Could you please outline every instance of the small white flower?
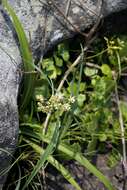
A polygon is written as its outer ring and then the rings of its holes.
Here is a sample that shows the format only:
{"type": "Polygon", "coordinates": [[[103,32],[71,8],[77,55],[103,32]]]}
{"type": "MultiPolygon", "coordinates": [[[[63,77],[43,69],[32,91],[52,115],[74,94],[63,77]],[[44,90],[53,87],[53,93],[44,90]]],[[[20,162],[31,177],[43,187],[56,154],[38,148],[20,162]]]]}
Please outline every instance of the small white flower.
{"type": "Polygon", "coordinates": [[[56,94],[56,97],[60,100],[62,101],[64,99],[64,95],[60,92],[56,94]]]}
{"type": "Polygon", "coordinates": [[[65,111],[69,111],[71,108],[70,104],[67,103],[63,105],[65,111]]]}
{"type": "Polygon", "coordinates": [[[71,102],[69,103],[74,103],[75,101],[75,97],[73,96],[71,96],[69,100],[71,102]]]}
{"type": "Polygon", "coordinates": [[[44,97],[41,95],[36,95],[36,100],[41,102],[42,104],[44,101],[44,97]]]}

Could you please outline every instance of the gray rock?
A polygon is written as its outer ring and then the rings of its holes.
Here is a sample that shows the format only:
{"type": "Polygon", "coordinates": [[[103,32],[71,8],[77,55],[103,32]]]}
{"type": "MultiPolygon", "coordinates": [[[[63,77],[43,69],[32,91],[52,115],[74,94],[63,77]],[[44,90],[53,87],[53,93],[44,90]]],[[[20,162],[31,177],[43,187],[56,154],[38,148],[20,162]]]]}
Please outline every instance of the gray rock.
{"type": "MultiPolygon", "coordinates": [[[[67,11],[68,0],[26,0],[9,0],[9,2],[13,7],[20,20],[22,23],[28,38],[29,42],[31,45],[32,51],[35,58],[41,58],[47,50],[53,46],[60,41],[71,37],[77,33],[89,28],[96,23],[99,15],[105,17],[115,12],[117,12],[127,8],[127,0],[103,0],[103,4],[101,0],[72,0],[69,10],[67,11]],[[67,19],[63,16],[66,15],[67,19]]],[[[3,10],[1,5],[0,12],[0,149],[0,172],[4,169],[8,167],[10,162],[10,156],[6,152],[2,151],[5,150],[11,153],[15,150],[18,136],[18,118],[17,99],[20,77],[18,70],[21,63],[21,59],[17,41],[11,20],[8,17],[3,10]]],[[[0,182],[0,189],[2,189],[2,185],[5,181],[6,175],[2,176],[1,173],[0,182]]]]}

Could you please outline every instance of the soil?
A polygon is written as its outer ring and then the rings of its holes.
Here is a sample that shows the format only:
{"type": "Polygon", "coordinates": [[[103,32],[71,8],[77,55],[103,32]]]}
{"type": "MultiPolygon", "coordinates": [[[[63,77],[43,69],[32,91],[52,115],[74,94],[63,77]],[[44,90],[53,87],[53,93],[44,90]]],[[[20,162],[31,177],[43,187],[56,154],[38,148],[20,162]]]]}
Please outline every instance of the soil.
{"type": "MultiPolygon", "coordinates": [[[[107,190],[101,182],[99,182],[99,180],[87,170],[83,167],[79,165],[75,162],[67,162],[69,163],[65,163],[65,167],[71,172],[75,179],[79,184],[82,189],[83,190],[107,190]]],[[[103,174],[107,176],[114,186],[116,190],[127,190],[127,186],[126,181],[123,170],[122,165],[122,163],[118,163],[115,167],[111,168],[107,166],[107,161],[108,155],[98,155],[96,159],[96,160],[93,161],[97,163],[96,164],[97,167],[103,174]]],[[[70,185],[64,178],[59,175],[57,171],[54,170],[54,168],[50,167],[49,166],[48,171],[46,183],[46,190],[75,190],[75,188],[70,185]]]]}

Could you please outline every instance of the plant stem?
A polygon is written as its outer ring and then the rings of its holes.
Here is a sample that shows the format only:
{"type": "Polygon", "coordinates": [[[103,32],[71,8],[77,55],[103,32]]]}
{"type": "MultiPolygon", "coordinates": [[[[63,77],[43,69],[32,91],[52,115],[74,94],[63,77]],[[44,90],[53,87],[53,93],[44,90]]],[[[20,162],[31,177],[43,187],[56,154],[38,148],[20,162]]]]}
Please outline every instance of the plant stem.
{"type": "Polygon", "coordinates": [[[116,79],[114,79],[115,81],[115,92],[118,109],[119,115],[119,121],[121,133],[122,147],[122,155],[123,153],[122,160],[123,167],[125,174],[124,172],[125,176],[127,176],[127,161],[126,154],[127,156],[126,151],[126,146],[125,135],[124,124],[122,115],[122,111],[121,110],[119,97],[118,92],[117,86],[116,79]]]}

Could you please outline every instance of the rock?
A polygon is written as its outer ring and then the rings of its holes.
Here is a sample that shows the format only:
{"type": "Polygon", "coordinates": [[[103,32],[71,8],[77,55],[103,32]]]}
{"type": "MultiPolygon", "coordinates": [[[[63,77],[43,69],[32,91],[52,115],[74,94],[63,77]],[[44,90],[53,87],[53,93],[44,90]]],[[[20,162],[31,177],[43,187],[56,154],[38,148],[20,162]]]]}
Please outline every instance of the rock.
{"type": "MultiPolygon", "coordinates": [[[[127,8],[127,0],[103,0],[103,4],[101,0],[72,0],[70,6],[67,6],[69,1],[67,0],[25,0],[7,0],[13,7],[17,15],[22,23],[28,38],[29,42],[31,46],[32,52],[35,59],[40,59],[46,52],[50,48],[60,41],[69,38],[73,36],[80,31],[81,32],[91,27],[97,22],[98,16],[106,17],[111,14],[122,10],[127,8]],[[66,8],[69,7],[69,10],[66,8]]],[[[0,168],[0,172],[9,166],[11,158],[7,153],[8,152],[12,154],[16,147],[17,140],[18,136],[18,118],[17,99],[20,77],[18,70],[20,66],[21,62],[21,58],[18,46],[18,42],[14,31],[13,26],[9,17],[3,9],[2,5],[0,8],[0,149],[0,168]],[[7,152],[2,151],[6,150],[7,152]]],[[[0,181],[1,186],[0,189],[2,189],[2,185],[6,179],[6,175],[2,176],[1,174],[0,181]]]]}
{"type": "Polygon", "coordinates": [[[0,12],[0,177],[0,190],[4,180],[5,182],[6,175],[2,176],[1,171],[2,173],[2,170],[8,167],[10,162],[11,157],[6,153],[11,153],[15,150],[18,136],[18,115],[17,102],[17,98],[19,83],[19,75],[17,71],[18,67],[21,62],[21,60],[19,50],[17,45],[13,37],[13,35],[9,26],[5,24],[6,22],[1,13],[0,12]],[[8,152],[5,152],[4,153],[5,149],[8,152]]]}

